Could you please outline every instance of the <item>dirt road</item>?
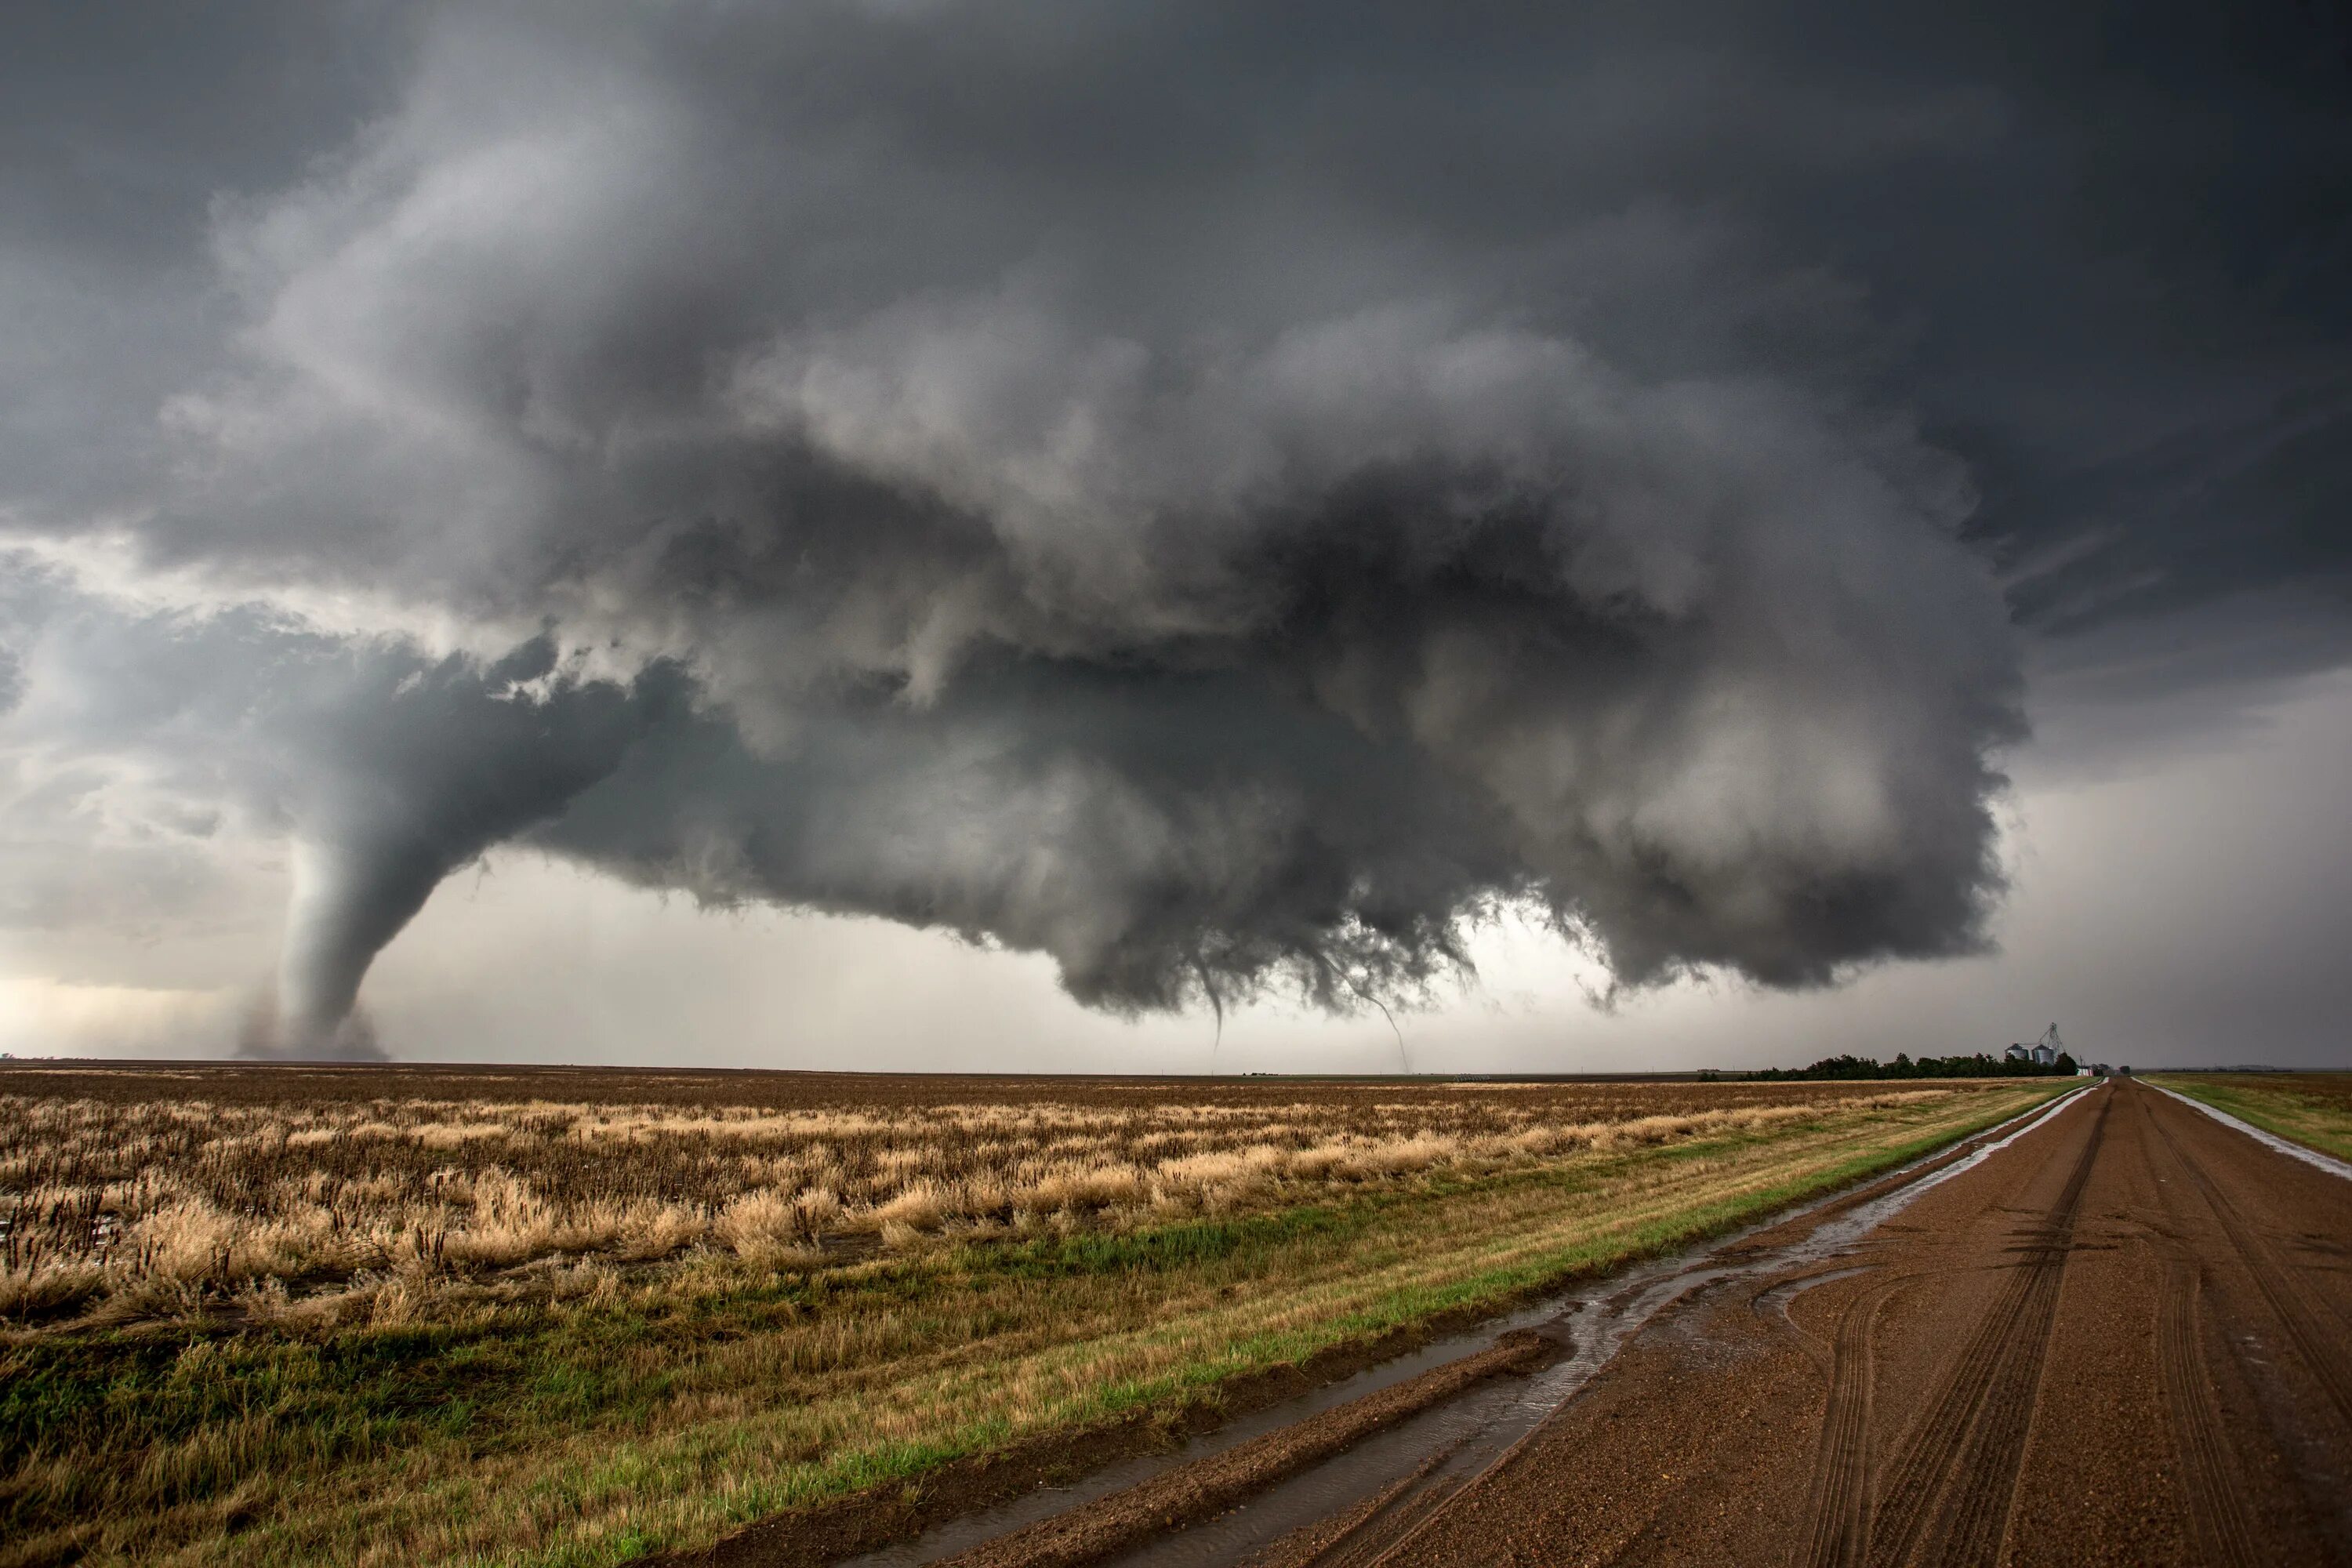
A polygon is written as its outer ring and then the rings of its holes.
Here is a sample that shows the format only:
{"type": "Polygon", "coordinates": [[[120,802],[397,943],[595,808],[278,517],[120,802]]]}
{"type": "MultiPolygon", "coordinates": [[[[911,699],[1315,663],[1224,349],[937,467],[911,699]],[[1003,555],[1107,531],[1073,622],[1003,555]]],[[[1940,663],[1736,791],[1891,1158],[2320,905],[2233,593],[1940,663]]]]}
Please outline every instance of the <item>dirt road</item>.
{"type": "Polygon", "coordinates": [[[1494,1468],[1416,1519],[1297,1533],[1255,1559],[1261,1564],[1449,1568],[1479,1563],[2340,1563],[2352,1562],[2352,1184],[2290,1159],[2147,1087],[2124,1082],[2091,1093],[1979,1166],[1930,1191],[1844,1256],[1696,1293],[1651,1324],[1573,1401],[1494,1468]]]}

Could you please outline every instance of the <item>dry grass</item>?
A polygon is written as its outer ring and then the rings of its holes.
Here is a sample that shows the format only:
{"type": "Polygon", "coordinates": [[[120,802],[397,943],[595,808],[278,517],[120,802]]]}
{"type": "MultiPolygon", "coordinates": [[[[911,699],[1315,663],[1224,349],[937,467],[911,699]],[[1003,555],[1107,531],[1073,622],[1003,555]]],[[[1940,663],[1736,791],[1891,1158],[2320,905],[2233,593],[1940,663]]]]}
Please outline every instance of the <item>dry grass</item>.
{"type": "Polygon", "coordinates": [[[1473,1174],[1805,1118],[1822,1104],[1897,1104],[1869,1087],[1621,1085],[1495,1087],[1092,1085],[1083,1099],[1024,1085],[946,1079],[931,1096],[877,1104],[867,1079],[806,1079],[804,1104],[624,1098],[671,1086],[648,1075],[604,1075],[598,1099],[489,1093],[530,1079],[289,1070],[279,1096],[222,1096],[223,1074],[189,1073],[184,1099],[93,1093],[92,1073],[0,1076],[0,1314],[28,1321],[120,1321],[241,1300],[245,1310],[346,1314],[397,1280],[409,1296],[555,1263],[644,1263],[719,1250],[764,1263],[803,1265],[930,1244],[1108,1228],[1276,1207],[1444,1172],[1473,1174]],[[427,1090],[466,1084],[465,1097],[399,1092],[412,1075],[427,1090]]]}
{"type": "Polygon", "coordinates": [[[902,1483],[949,1458],[1121,1413],[1202,1398],[1222,1380],[1451,1310],[1476,1309],[1737,1220],[1986,1123],[2052,1091],[2044,1085],[1629,1085],[1181,1084],[248,1069],[188,1078],[94,1074],[0,1078],[17,1318],[0,1357],[0,1562],[603,1563],[712,1538],[736,1521],[872,1486],[902,1483]]]}

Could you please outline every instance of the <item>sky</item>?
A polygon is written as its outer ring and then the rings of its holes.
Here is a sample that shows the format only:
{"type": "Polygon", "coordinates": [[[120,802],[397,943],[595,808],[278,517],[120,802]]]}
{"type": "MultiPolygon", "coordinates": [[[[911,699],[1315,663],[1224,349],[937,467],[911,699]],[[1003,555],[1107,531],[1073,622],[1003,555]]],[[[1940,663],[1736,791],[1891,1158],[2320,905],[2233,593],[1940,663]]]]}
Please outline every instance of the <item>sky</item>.
{"type": "Polygon", "coordinates": [[[2352,15],[2337,5],[1980,7],[1932,17],[1845,3],[1497,7],[856,4],[310,4],[28,8],[0,66],[0,1047],[15,1053],[581,1061],[1009,1071],[1633,1071],[2000,1048],[2055,1021],[2086,1060],[2351,1066],[2338,915],[2352,892],[2352,15]]]}

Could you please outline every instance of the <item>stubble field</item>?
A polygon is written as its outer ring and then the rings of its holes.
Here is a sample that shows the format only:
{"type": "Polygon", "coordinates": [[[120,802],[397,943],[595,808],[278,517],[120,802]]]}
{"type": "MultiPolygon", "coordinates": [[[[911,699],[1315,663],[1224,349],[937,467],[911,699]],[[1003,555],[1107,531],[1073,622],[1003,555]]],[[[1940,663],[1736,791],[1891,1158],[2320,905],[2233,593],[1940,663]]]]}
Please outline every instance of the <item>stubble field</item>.
{"type": "Polygon", "coordinates": [[[1230,1380],[1509,1300],[1633,1256],[1707,1234],[1974,1131],[2055,1091],[2055,1084],[1170,1082],[359,1068],[17,1068],[0,1072],[0,1563],[91,1561],[604,1563],[707,1542],[743,1521],[914,1483],[950,1462],[1090,1426],[1213,1403],[1230,1380]]]}

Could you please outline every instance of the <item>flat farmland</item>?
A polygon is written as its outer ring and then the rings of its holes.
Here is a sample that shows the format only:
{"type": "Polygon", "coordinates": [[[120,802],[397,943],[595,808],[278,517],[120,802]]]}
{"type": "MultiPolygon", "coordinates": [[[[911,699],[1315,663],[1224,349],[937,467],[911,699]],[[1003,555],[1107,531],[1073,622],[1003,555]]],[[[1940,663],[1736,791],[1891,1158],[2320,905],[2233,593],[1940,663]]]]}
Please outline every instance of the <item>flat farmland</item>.
{"type": "Polygon", "coordinates": [[[19,1064],[0,1074],[0,1562],[605,1563],[707,1545],[752,1520],[835,1517],[879,1498],[907,1515],[958,1466],[1209,1418],[1269,1375],[1368,1354],[1887,1168],[2044,1100],[2059,1083],[1821,1084],[1047,1079],[375,1068],[57,1068],[19,1064]]]}
{"type": "Polygon", "coordinates": [[[2150,1081],[2204,1102],[2271,1132],[2342,1159],[2352,1159],[2352,1084],[2343,1073],[2250,1073],[2199,1072],[2150,1075],[2150,1081]]]}

